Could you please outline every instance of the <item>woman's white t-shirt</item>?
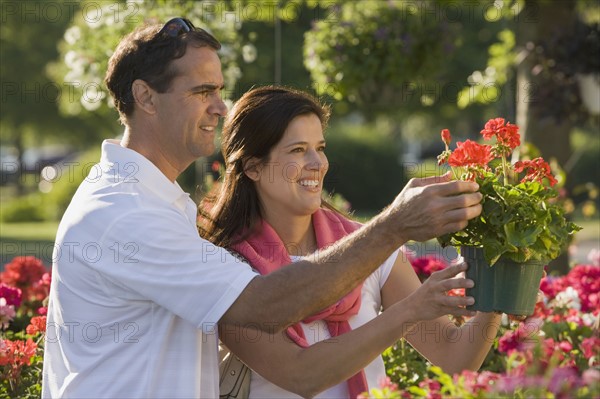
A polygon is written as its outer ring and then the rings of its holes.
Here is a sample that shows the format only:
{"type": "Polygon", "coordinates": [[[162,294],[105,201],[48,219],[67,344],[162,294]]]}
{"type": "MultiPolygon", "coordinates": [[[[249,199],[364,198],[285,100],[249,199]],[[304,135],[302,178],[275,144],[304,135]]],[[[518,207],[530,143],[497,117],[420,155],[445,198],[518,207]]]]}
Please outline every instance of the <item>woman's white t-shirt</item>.
{"type": "MultiPolygon", "coordinates": [[[[391,271],[399,252],[398,249],[375,271],[366,279],[362,287],[361,307],[357,315],[348,320],[351,327],[355,329],[365,324],[376,317],[381,312],[381,290],[391,271]]],[[[270,382],[257,373],[253,371],[251,379],[250,398],[261,399],[269,399],[300,398],[300,396],[285,390],[270,382]]],[[[331,338],[330,334],[324,321],[320,320],[307,324],[301,323],[306,339],[310,345],[331,338]]],[[[369,389],[379,386],[380,380],[386,376],[382,357],[378,356],[364,369],[369,389]]],[[[322,392],[314,397],[321,399],[325,398],[336,399],[349,397],[346,380],[345,381],[322,392]]],[[[292,257],[292,261],[297,261],[301,257],[292,257]]]]}

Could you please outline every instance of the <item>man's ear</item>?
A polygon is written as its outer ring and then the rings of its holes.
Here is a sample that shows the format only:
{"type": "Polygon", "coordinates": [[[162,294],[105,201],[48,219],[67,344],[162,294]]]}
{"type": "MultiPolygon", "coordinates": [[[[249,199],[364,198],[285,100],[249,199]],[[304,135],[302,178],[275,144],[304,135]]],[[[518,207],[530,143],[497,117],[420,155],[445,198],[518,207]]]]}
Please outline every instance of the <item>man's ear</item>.
{"type": "Polygon", "coordinates": [[[155,101],[156,103],[156,91],[151,88],[146,81],[140,79],[136,79],[132,84],[132,91],[133,97],[137,106],[146,113],[154,115],[156,112],[155,101]]]}
{"type": "Polygon", "coordinates": [[[244,172],[250,179],[254,181],[258,181],[260,177],[262,166],[260,159],[255,157],[253,157],[248,159],[243,162],[244,172]]]}

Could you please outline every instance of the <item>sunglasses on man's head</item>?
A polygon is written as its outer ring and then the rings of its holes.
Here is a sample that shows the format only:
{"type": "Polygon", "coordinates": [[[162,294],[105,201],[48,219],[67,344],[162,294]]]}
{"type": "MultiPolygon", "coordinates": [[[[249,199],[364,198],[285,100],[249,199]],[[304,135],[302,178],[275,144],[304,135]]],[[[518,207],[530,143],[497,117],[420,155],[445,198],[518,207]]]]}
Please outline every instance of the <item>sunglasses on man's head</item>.
{"type": "Polygon", "coordinates": [[[194,25],[188,19],[182,18],[174,18],[169,20],[158,33],[157,36],[165,34],[171,37],[176,37],[180,35],[191,31],[196,29],[194,25]]]}

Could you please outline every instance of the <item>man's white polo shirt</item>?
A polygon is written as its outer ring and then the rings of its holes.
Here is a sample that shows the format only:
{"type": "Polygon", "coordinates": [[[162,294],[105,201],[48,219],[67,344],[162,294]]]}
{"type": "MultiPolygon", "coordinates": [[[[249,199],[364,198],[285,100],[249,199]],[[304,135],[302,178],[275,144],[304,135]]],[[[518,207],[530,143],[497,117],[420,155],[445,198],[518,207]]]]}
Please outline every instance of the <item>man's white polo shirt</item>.
{"type": "Polygon", "coordinates": [[[218,398],[217,322],[256,274],[247,266],[225,251],[200,238],[196,229],[196,205],[177,184],[169,181],[154,164],[138,153],[123,147],[116,140],[103,142],[101,163],[93,167],[73,198],[59,226],[54,253],[43,377],[43,397],[85,398],[218,398]]]}

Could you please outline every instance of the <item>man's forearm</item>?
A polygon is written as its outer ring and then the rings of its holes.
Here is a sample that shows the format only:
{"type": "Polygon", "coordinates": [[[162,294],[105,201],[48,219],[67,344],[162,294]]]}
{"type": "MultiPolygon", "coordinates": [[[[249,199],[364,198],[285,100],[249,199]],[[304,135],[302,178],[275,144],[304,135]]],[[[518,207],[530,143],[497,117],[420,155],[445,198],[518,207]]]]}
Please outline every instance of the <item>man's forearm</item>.
{"type": "Polygon", "coordinates": [[[469,220],[479,215],[481,211],[481,194],[475,192],[479,188],[475,183],[459,181],[448,182],[448,176],[420,179],[412,179],[398,196],[392,205],[361,228],[328,249],[317,252],[313,257],[289,267],[282,268],[266,276],[259,276],[251,282],[220,320],[224,324],[250,324],[267,331],[280,330],[334,303],[365,279],[397,248],[406,242],[409,238],[424,241],[466,227],[469,220]]]}
{"type": "Polygon", "coordinates": [[[269,332],[278,331],[303,319],[308,315],[315,313],[334,303],[364,280],[385,261],[394,250],[405,242],[397,234],[393,234],[394,228],[390,226],[390,218],[383,212],[366,225],[327,249],[319,251],[306,259],[267,275],[255,278],[223,317],[220,322],[229,323],[249,324],[269,332]]]}

